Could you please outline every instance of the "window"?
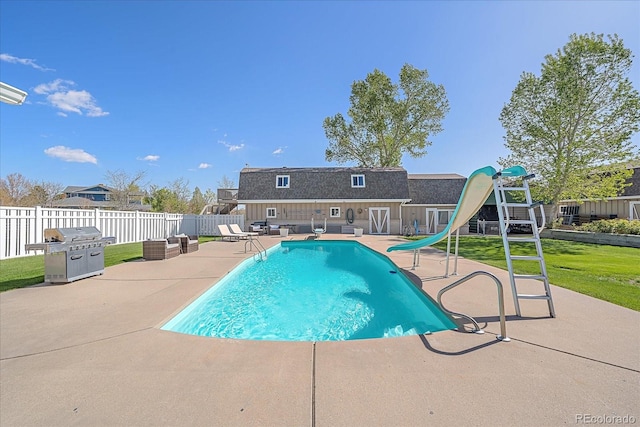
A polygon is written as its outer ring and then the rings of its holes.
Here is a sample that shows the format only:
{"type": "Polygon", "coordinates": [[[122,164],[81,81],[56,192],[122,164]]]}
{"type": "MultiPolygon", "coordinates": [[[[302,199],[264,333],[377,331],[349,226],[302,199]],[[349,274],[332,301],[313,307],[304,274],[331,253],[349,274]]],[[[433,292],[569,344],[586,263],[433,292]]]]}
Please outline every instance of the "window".
{"type": "Polygon", "coordinates": [[[342,216],[341,215],[341,211],[340,207],[331,207],[330,210],[330,217],[334,218],[342,216]]]}
{"type": "Polygon", "coordinates": [[[351,175],[351,184],[352,188],[361,188],[365,187],[365,176],[363,175],[351,175]]]}
{"type": "Polygon", "coordinates": [[[266,211],[266,217],[269,218],[276,218],[276,208],[267,208],[266,211]]]}
{"type": "Polygon", "coordinates": [[[276,178],[276,188],[289,188],[289,175],[278,175],[276,178]]]}
{"type": "Polygon", "coordinates": [[[438,224],[448,224],[450,217],[453,213],[453,210],[439,210],[437,211],[438,215],[438,224]]]}

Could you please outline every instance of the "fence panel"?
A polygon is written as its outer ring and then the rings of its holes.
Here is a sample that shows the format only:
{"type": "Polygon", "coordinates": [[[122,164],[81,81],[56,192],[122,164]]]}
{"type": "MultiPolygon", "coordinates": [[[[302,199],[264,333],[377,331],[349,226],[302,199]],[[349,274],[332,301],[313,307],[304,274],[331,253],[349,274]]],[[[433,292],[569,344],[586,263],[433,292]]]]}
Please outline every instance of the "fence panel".
{"type": "Polygon", "coordinates": [[[199,235],[214,236],[219,236],[220,234],[217,225],[220,224],[238,224],[244,231],[244,215],[201,215],[197,217],[197,226],[199,235]]]}
{"type": "Polygon", "coordinates": [[[244,215],[191,215],[129,211],[111,211],[96,209],[65,209],[34,207],[0,207],[0,259],[5,259],[24,256],[35,255],[35,251],[24,251],[25,244],[44,242],[44,229],[96,226],[105,237],[116,237],[116,244],[138,242],[153,238],[164,238],[180,233],[210,236],[219,235],[217,224],[227,224],[238,223],[244,230],[244,215]]]}

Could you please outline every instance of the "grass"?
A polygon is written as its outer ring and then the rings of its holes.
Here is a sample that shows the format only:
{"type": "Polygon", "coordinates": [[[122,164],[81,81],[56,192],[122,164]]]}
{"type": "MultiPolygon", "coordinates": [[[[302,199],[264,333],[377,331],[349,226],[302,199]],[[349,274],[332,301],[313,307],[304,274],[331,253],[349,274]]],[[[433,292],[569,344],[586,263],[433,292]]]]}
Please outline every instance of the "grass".
{"type": "MultiPolygon", "coordinates": [[[[634,248],[602,245],[547,239],[542,239],[543,251],[550,283],[568,289],[638,311],[640,311],[640,249],[634,248]]],[[[460,240],[459,253],[462,257],[484,263],[498,268],[507,269],[502,239],[496,236],[477,237],[473,236],[462,236],[460,240]]],[[[522,274],[540,274],[538,263],[530,261],[514,261],[514,272],[522,274]]],[[[533,244],[519,243],[510,245],[512,255],[536,254],[533,244]]],[[[446,240],[433,246],[446,251],[446,240]]]]}
{"type": "MultiPolygon", "coordinates": [[[[0,260],[0,292],[41,283],[44,281],[44,255],[32,256],[0,260]]],[[[142,242],[117,245],[109,245],[105,247],[105,267],[107,267],[142,258],[142,242]]],[[[215,237],[199,237],[200,244],[215,240],[215,237]]]]}
{"type": "MultiPolygon", "coordinates": [[[[553,285],[562,287],[625,307],[640,311],[640,250],[635,248],[609,246],[548,239],[542,239],[544,254],[550,281],[553,285]]],[[[44,279],[44,264],[43,255],[0,260],[0,292],[41,283],[44,279]]],[[[506,264],[502,240],[495,236],[479,237],[462,235],[458,252],[461,256],[506,270],[506,264]]],[[[142,258],[142,242],[128,244],[110,245],[105,248],[105,267],[142,258]]],[[[537,262],[516,261],[513,268],[519,273],[539,273],[537,262]]],[[[521,254],[536,253],[531,244],[511,245],[513,254],[521,254]]],[[[203,243],[216,239],[212,237],[200,237],[198,242],[203,243]]],[[[434,246],[446,251],[446,242],[441,242],[434,246]]]]}

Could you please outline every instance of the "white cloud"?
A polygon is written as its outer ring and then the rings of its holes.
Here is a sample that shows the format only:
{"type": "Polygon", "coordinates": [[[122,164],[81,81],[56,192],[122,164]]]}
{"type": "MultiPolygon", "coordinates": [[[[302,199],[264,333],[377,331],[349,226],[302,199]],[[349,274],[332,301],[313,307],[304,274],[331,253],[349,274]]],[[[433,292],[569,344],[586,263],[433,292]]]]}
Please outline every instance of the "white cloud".
{"type": "Polygon", "coordinates": [[[73,149],[68,147],[62,146],[56,146],[45,149],[44,151],[48,156],[60,159],[67,162],[90,163],[97,164],[97,158],[81,149],[73,149]]]}
{"type": "Polygon", "coordinates": [[[43,95],[47,95],[47,99],[50,104],[63,112],[63,115],[68,112],[72,112],[81,115],[85,114],[89,117],[99,117],[108,115],[109,113],[102,110],[96,103],[96,101],[90,93],[84,90],[79,91],[70,89],[69,86],[76,86],[73,81],[58,79],[50,83],[38,85],[33,92],[43,95]]]}
{"type": "Polygon", "coordinates": [[[6,62],[13,63],[30,66],[36,69],[43,71],[56,71],[53,69],[47,68],[35,63],[37,62],[32,59],[21,58],[15,57],[11,55],[2,53],[4,54],[0,54],[0,60],[6,62]]]}
{"type": "Polygon", "coordinates": [[[159,160],[160,156],[158,155],[148,155],[142,158],[138,157],[137,159],[139,160],[153,162],[159,160]]]}
{"type": "Polygon", "coordinates": [[[239,150],[244,148],[244,143],[237,145],[230,144],[225,141],[220,140],[217,142],[228,148],[231,152],[239,150]]]}
{"type": "Polygon", "coordinates": [[[211,164],[205,163],[201,163],[198,167],[198,169],[204,169],[211,168],[212,166],[211,164]]]}
{"type": "Polygon", "coordinates": [[[284,148],[288,148],[286,147],[280,147],[278,148],[271,153],[274,155],[279,155],[284,153],[284,148]]]}

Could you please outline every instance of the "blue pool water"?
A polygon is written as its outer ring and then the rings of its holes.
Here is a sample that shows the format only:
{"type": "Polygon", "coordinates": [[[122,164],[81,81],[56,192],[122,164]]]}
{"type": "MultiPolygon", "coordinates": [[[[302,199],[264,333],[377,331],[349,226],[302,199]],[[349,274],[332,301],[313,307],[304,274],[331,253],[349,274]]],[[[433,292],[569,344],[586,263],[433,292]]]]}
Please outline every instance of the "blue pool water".
{"type": "Polygon", "coordinates": [[[246,260],[165,325],[162,329],[189,334],[214,337],[259,340],[294,341],[335,341],[412,335],[455,328],[455,324],[411,283],[387,258],[356,242],[346,241],[290,241],[271,248],[265,261],[246,260]]]}

